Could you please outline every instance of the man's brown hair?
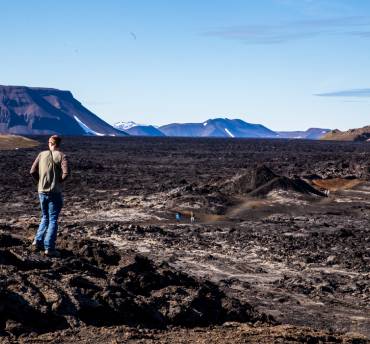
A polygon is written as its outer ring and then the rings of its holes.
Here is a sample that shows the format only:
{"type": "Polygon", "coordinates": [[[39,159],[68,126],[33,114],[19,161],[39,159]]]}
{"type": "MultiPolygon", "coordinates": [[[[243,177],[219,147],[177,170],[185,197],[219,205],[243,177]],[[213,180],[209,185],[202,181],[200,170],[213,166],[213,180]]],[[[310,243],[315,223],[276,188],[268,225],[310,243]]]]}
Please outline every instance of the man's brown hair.
{"type": "Polygon", "coordinates": [[[59,147],[62,140],[60,136],[56,135],[52,135],[49,139],[49,141],[48,142],[53,144],[57,147],[59,147]]]}

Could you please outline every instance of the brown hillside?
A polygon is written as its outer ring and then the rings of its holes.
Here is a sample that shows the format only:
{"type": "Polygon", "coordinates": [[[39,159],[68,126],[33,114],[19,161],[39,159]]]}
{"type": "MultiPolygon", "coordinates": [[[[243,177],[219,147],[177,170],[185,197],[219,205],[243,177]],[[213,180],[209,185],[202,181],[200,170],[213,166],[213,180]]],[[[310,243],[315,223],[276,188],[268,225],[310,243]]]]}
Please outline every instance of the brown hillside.
{"type": "Polygon", "coordinates": [[[39,145],[39,142],[36,141],[25,137],[14,135],[0,135],[0,150],[10,150],[20,148],[29,148],[34,147],[39,145]]]}
{"type": "Polygon", "coordinates": [[[321,140],[328,140],[349,141],[370,141],[370,126],[364,126],[366,127],[355,129],[350,129],[347,131],[341,131],[337,129],[331,131],[322,137],[321,140]]]}

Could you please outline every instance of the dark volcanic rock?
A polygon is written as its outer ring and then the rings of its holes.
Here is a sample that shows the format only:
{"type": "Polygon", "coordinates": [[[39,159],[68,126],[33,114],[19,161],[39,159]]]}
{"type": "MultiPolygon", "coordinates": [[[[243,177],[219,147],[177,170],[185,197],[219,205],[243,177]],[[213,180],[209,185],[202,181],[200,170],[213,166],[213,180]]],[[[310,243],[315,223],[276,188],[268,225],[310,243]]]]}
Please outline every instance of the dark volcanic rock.
{"type": "Polygon", "coordinates": [[[266,196],[270,191],[277,190],[290,190],[302,194],[322,196],[326,195],[300,178],[289,178],[284,176],[280,176],[275,173],[265,165],[261,165],[261,166],[238,175],[227,181],[221,184],[221,190],[229,194],[237,194],[253,196],[266,196]]]}
{"type": "Polygon", "coordinates": [[[114,128],[102,120],[97,116],[82,106],[82,104],[74,98],[71,92],[47,88],[38,88],[19,86],[0,86],[0,133],[30,135],[47,135],[51,134],[74,135],[110,135],[125,136],[125,133],[114,128]]]}
{"type": "Polygon", "coordinates": [[[273,180],[277,177],[278,177],[273,171],[263,164],[262,166],[257,167],[252,173],[251,184],[251,189],[253,190],[258,188],[262,186],[267,183],[271,182],[273,180]]]}
{"type": "Polygon", "coordinates": [[[168,198],[166,203],[167,207],[178,210],[205,209],[210,213],[220,215],[224,214],[229,206],[233,204],[233,197],[236,195],[258,197],[266,196],[270,192],[274,190],[283,190],[290,191],[305,195],[326,196],[324,193],[318,190],[300,178],[291,178],[277,175],[264,164],[256,168],[253,168],[241,174],[239,174],[225,181],[215,183],[211,185],[206,184],[202,186],[188,185],[171,190],[168,194],[168,198]]]}
{"type": "Polygon", "coordinates": [[[228,297],[215,285],[209,282],[195,279],[183,273],[173,270],[165,263],[158,265],[147,258],[133,253],[122,254],[108,244],[90,240],[76,241],[68,237],[68,241],[61,240],[61,259],[51,259],[30,253],[25,242],[22,247],[17,246],[21,242],[11,236],[2,234],[0,242],[0,330],[16,334],[33,331],[46,332],[71,327],[81,322],[96,326],[104,326],[124,324],[154,328],[163,328],[168,325],[191,326],[205,326],[213,324],[221,324],[226,321],[248,321],[269,320],[264,316],[258,313],[249,305],[228,297]],[[21,260],[21,250],[26,258],[21,260]],[[18,249],[18,254],[13,253],[14,249],[18,249]]]}
{"type": "Polygon", "coordinates": [[[292,179],[284,176],[282,177],[278,177],[264,184],[250,192],[249,195],[254,196],[263,196],[267,195],[270,191],[277,190],[288,190],[303,194],[320,196],[324,197],[326,195],[313,187],[303,180],[299,178],[292,179]]]}
{"type": "Polygon", "coordinates": [[[369,132],[362,133],[355,137],[354,140],[355,141],[357,142],[370,141],[370,129],[369,132]]]}

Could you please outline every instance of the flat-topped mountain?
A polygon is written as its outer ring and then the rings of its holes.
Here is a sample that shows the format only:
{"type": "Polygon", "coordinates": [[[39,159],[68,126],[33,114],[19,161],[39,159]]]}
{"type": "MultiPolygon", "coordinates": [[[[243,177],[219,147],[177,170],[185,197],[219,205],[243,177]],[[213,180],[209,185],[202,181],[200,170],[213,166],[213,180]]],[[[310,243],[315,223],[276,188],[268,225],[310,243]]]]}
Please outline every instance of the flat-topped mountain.
{"type": "Polygon", "coordinates": [[[281,138],[303,139],[307,139],[314,140],[319,139],[329,132],[330,132],[330,129],[314,128],[310,128],[305,131],[279,131],[278,133],[281,138]]]}
{"type": "Polygon", "coordinates": [[[75,99],[70,91],[57,90],[59,89],[18,86],[0,86],[0,133],[5,134],[38,135],[48,135],[52,134],[71,135],[97,135],[101,136],[110,135],[124,136],[128,134],[113,127],[101,119],[82,105],[79,101],[75,99]]]}
{"type": "Polygon", "coordinates": [[[271,130],[260,124],[251,124],[239,119],[215,118],[202,123],[183,123],[185,124],[175,123],[166,125],[159,127],[159,130],[167,136],[196,137],[224,137],[259,138],[277,138],[278,134],[271,130]]]}
{"type": "Polygon", "coordinates": [[[337,129],[331,131],[320,139],[327,140],[350,141],[370,141],[370,125],[362,128],[352,129],[351,129],[347,131],[341,131],[337,129]]]}

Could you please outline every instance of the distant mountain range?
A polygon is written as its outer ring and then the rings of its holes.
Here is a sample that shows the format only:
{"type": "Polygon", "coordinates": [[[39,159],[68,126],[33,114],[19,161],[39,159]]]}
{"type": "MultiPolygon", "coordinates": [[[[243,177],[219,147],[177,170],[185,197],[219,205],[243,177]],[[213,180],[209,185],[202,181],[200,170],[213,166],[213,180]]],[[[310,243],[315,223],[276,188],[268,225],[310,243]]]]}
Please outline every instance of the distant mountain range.
{"type": "Polygon", "coordinates": [[[290,138],[317,139],[329,132],[329,129],[312,128],[305,131],[285,132],[276,132],[260,124],[252,124],[239,119],[218,118],[210,119],[201,123],[174,123],[158,127],[151,125],[138,124],[134,122],[119,122],[112,126],[101,119],[82,105],[78,100],[74,98],[72,92],[49,88],[18,86],[0,86],[0,134],[39,135],[59,134],[64,135],[125,136],[129,135],[138,136],[203,137],[246,138],[290,138]]]}
{"type": "Polygon", "coordinates": [[[328,140],[349,141],[366,141],[370,142],[370,126],[366,126],[362,128],[352,129],[351,129],[347,131],[341,131],[338,129],[333,130],[329,132],[324,136],[320,139],[324,140],[328,140]]]}
{"type": "Polygon", "coordinates": [[[271,130],[260,124],[251,124],[239,119],[216,118],[200,123],[174,123],[158,127],[154,127],[150,125],[137,124],[134,122],[119,122],[113,125],[119,129],[124,130],[131,135],[138,136],[161,136],[184,137],[228,137],[251,138],[277,138],[312,139],[318,139],[330,131],[330,129],[312,128],[305,131],[286,131],[278,132],[271,130]]]}
{"type": "Polygon", "coordinates": [[[73,96],[71,92],[48,88],[39,88],[20,86],[0,86],[0,133],[5,134],[38,135],[48,135],[52,134],[71,135],[94,135],[103,136],[107,135],[116,136],[125,136],[127,134],[113,127],[104,121],[87,109],[78,101],[73,96]]]}

